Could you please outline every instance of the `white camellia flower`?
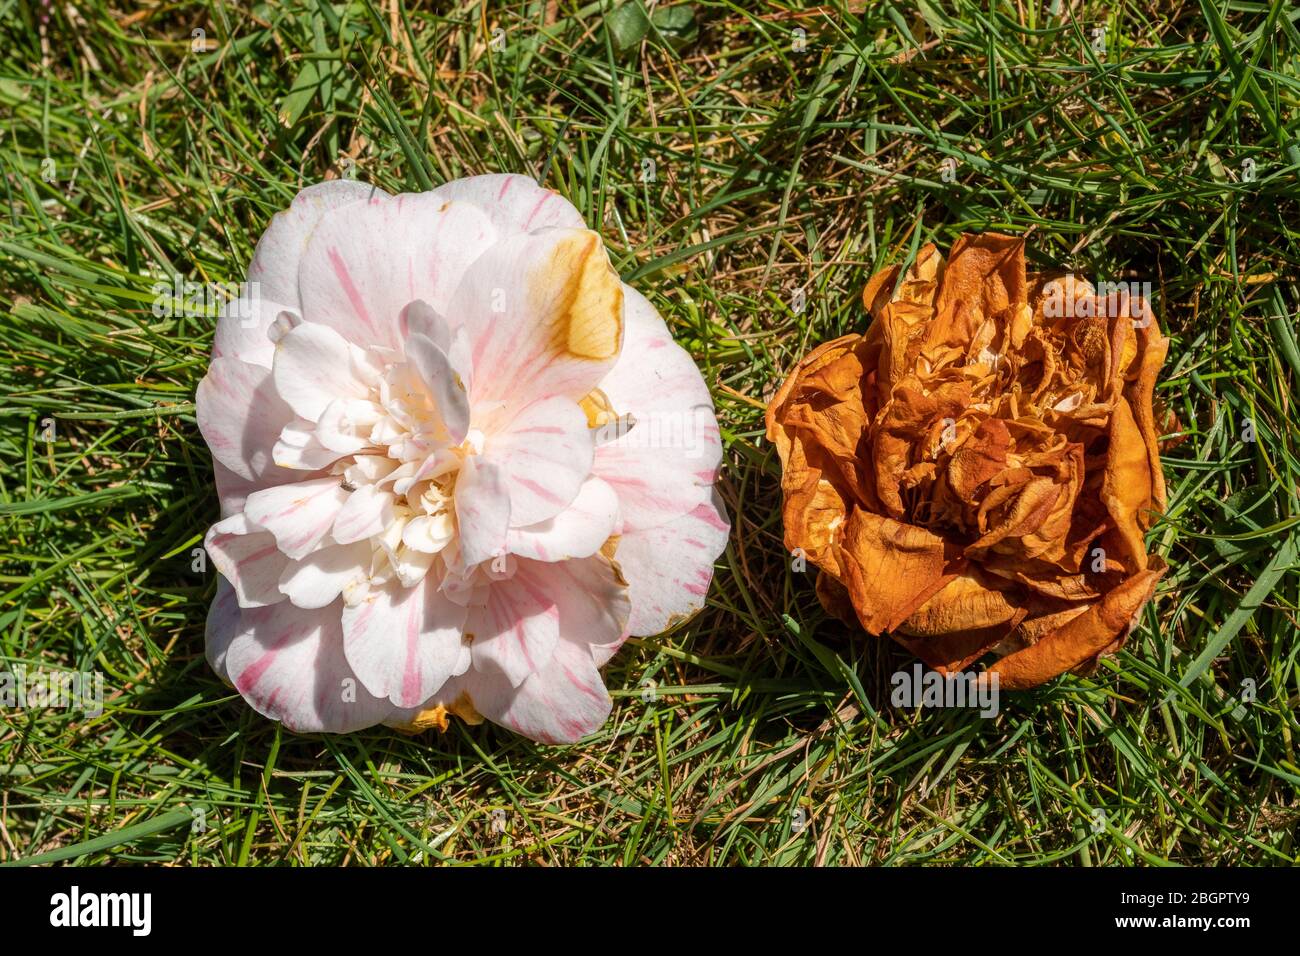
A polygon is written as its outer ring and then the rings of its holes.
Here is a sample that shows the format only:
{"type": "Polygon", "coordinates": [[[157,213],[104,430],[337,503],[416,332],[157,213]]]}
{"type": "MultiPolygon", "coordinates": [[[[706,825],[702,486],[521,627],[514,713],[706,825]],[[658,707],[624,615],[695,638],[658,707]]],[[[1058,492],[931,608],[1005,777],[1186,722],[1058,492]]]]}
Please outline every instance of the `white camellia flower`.
{"type": "Polygon", "coordinates": [[[248,276],[253,293],[229,307],[217,328],[211,365],[197,392],[197,422],[214,456],[222,519],[208,531],[205,546],[223,577],[207,623],[208,660],[258,712],[296,731],[346,732],[382,723],[405,728],[446,727],[448,712],[474,723],[486,718],[542,742],[571,742],[601,726],[612,706],[598,670],[629,635],[653,635],[701,607],[730,526],[713,487],[722,452],[711,397],[698,370],[645,298],[619,280],[598,237],[565,198],[520,175],[489,175],[458,180],[426,193],[391,196],[356,181],[332,181],[304,189],[261,237],[248,276]]]}

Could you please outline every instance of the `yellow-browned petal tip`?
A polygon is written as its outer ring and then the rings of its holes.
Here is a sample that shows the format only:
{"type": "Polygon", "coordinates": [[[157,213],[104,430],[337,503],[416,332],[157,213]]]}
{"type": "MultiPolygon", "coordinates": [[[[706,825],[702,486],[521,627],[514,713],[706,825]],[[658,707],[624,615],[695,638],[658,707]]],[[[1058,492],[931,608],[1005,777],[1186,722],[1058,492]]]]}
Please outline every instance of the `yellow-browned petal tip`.
{"type": "Polygon", "coordinates": [[[623,292],[621,280],[611,266],[599,235],[589,230],[575,231],[556,244],[545,269],[533,277],[534,287],[541,293],[539,298],[557,302],[554,324],[554,347],[577,357],[602,361],[616,357],[621,347],[623,328],[623,292]]]}
{"type": "Polygon", "coordinates": [[[396,730],[412,734],[419,733],[435,728],[441,733],[445,733],[449,727],[448,715],[454,715],[469,725],[474,726],[482,723],[484,719],[476,710],[467,692],[463,692],[448,706],[439,704],[421,710],[414,715],[408,723],[397,725],[396,730]]]}
{"type": "Polygon", "coordinates": [[[606,394],[600,389],[596,387],[579,401],[579,405],[586,416],[588,428],[593,429],[601,427],[616,420],[618,416],[606,394]]]}
{"type": "Polygon", "coordinates": [[[445,733],[449,727],[448,716],[448,710],[441,703],[432,707],[423,709],[416,713],[407,723],[398,725],[396,729],[408,733],[420,733],[430,729],[436,729],[441,733],[445,733]]]}

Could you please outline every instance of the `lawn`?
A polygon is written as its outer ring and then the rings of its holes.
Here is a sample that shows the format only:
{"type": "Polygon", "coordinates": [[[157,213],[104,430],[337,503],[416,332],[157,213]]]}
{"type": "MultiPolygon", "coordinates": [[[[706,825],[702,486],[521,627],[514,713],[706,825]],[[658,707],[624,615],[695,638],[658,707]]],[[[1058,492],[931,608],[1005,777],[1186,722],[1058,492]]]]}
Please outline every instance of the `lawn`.
{"type": "Polygon", "coordinates": [[[653,19],[620,2],[46,3],[0,1],[0,541],[0,670],[100,672],[103,713],[36,707],[0,709],[0,859],[209,865],[554,864],[578,865],[1288,864],[1299,858],[1299,480],[1300,9],[1278,0],[803,2],[651,4],[653,19]],[[720,489],[734,523],[703,612],[663,636],[631,640],[605,671],[616,709],[602,730],[572,747],[542,747],[488,724],[410,736],[382,728],[343,736],[297,736],[258,716],[208,668],[202,626],[218,575],[196,550],[218,513],[209,454],[195,426],[193,396],[211,350],[212,317],[154,315],[158,278],[239,283],[266,222],[305,184],[350,175],[393,191],[422,190],[464,174],[508,171],[530,174],[569,197],[606,239],[615,268],[653,301],[710,383],[726,445],[720,489]],[[1065,676],[1035,691],[1004,695],[999,715],[892,707],[889,676],[913,663],[902,649],[829,619],[782,544],[778,459],[763,433],[763,407],[794,362],[813,345],[866,326],[860,291],[873,270],[984,229],[1027,234],[1032,264],[1152,285],[1158,320],[1173,344],[1157,391],[1174,434],[1162,452],[1170,503],[1148,542],[1171,566],[1125,649],[1088,676],[1065,676]]]}

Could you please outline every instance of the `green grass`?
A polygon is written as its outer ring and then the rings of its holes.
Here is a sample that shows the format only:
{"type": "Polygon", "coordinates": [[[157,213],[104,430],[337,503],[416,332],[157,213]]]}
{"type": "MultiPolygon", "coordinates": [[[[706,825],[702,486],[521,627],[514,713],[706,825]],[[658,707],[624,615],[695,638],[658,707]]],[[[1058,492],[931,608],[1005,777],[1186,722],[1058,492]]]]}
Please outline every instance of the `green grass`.
{"type": "Polygon", "coordinates": [[[0,0],[0,666],[102,671],[106,709],[96,718],[54,709],[0,710],[0,860],[288,864],[1279,864],[1296,863],[1300,806],[1297,536],[1300,532],[1300,363],[1294,318],[1300,305],[1300,10],[1284,1],[1063,3],[1073,16],[1049,16],[1044,4],[948,0],[908,3],[692,3],[698,36],[680,28],[620,53],[602,24],[611,3],[442,4],[358,3],[60,3],[43,30],[38,2],[0,0]],[[735,525],[704,612],[668,635],[630,642],[606,671],[616,710],[603,730],[575,747],[539,747],[488,725],[411,738],[384,729],[338,737],[296,737],[255,715],[205,665],[202,627],[216,572],[191,572],[191,552],[217,514],[208,453],[195,428],[193,396],[210,348],[211,319],[153,317],[153,274],[239,282],[261,229],[301,186],[348,170],[389,190],[425,188],[464,173],[524,170],[566,193],[606,237],[618,269],[656,303],[713,388],[727,445],[722,489],[735,525]],[[968,230],[1028,232],[1031,259],[1101,277],[1151,280],[1172,349],[1158,393],[1186,436],[1164,454],[1171,506],[1150,540],[1172,567],[1125,650],[1094,673],[1005,698],[996,720],[967,711],[904,712],[889,706],[889,674],[912,663],[900,649],[829,621],[782,549],[777,459],[762,435],[762,406],[796,358],[814,344],[865,325],[858,293],[872,269],[968,230]],[[1089,46],[1104,24],[1105,54],[1089,46]]]}

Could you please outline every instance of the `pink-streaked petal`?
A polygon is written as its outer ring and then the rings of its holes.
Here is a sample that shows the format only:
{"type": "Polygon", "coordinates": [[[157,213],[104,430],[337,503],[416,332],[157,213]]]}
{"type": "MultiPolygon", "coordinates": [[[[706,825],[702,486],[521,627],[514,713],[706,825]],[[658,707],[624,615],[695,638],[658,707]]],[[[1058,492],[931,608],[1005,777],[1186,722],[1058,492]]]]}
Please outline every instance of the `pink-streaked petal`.
{"type": "Polygon", "coordinates": [[[322,608],[334,602],[348,585],[362,581],[367,577],[371,556],[371,547],[366,541],[352,544],[321,547],[299,560],[289,562],[279,580],[279,589],[296,606],[307,609],[322,608]]]}
{"type": "Polygon", "coordinates": [[[476,206],[485,213],[502,236],[548,228],[582,229],[585,225],[582,214],[566,199],[554,190],[541,187],[532,178],[517,174],[489,174],[458,179],[435,189],[432,194],[440,198],[466,202],[476,206]]]}
{"type": "Polygon", "coordinates": [[[291,411],[278,395],[267,369],[231,357],[213,359],[196,392],[196,418],[199,428],[215,459],[242,478],[253,481],[273,465],[273,448],[281,430],[292,417],[291,411]]]}
{"type": "Polygon", "coordinates": [[[297,732],[353,732],[387,720],[394,710],[391,704],[369,693],[348,665],[344,654],[340,605],[314,610],[301,609],[286,601],[273,607],[242,612],[240,631],[228,646],[224,664],[234,686],[255,710],[297,732]]]}
{"type": "Polygon", "coordinates": [[[341,544],[357,542],[379,534],[394,520],[394,496],[374,484],[360,486],[350,494],[336,517],[332,530],[332,537],[341,544]]]}
{"type": "Polygon", "coordinates": [[[458,287],[446,314],[463,322],[471,356],[470,401],[476,408],[502,402],[510,410],[528,401],[556,395],[579,401],[613,368],[622,342],[623,290],[598,234],[587,230],[553,229],[535,234],[520,234],[493,245],[474,262],[458,287]]]}
{"type": "Polygon", "coordinates": [[[208,612],[205,624],[205,655],[209,664],[224,682],[230,683],[225,666],[225,658],[229,645],[239,630],[241,609],[233,586],[223,577],[219,577],[216,594],[208,612]]]}
{"type": "Polygon", "coordinates": [[[623,634],[614,640],[601,643],[592,643],[590,647],[593,658],[597,667],[603,667],[609,660],[613,658],[630,634],[625,629],[623,634]]]}
{"type": "Polygon", "coordinates": [[[499,673],[513,686],[517,686],[548,663],[560,638],[559,595],[546,592],[534,573],[518,567],[514,576],[507,580],[493,582],[489,588],[486,606],[471,609],[465,630],[473,635],[471,650],[474,667],[477,671],[499,673]]]}
{"type": "Polygon", "coordinates": [[[640,636],[657,634],[695,613],[704,605],[713,573],[713,564],[725,548],[730,527],[721,498],[715,492],[711,501],[659,527],[624,533],[619,539],[615,557],[629,586],[632,610],[628,625],[629,634],[640,636]]]}
{"type": "Polygon", "coordinates": [[[223,519],[242,512],[248,495],[258,490],[292,481],[301,481],[305,476],[301,472],[275,467],[267,468],[257,479],[247,479],[233,472],[214,459],[213,471],[223,519]]]}
{"type": "Polygon", "coordinates": [[[406,341],[406,353],[432,397],[453,445],[464,441],[469,427],[470,414],[469,401],[465,384],[451,363],[445,351],[437,346],[432,339],[423,334],[413,334],[406,341]]]}
{"type": "Polygon", "coordinates": [[[519,560],[519,573],[531,575],[543,592],[557,594],[561,615],[561,635],[565,640],[584,645],[598,645],[617,640],[625,633],[630,613],[630,602],[627,585],[612,561],[604,556],[597,554],[587,558],[556,563],[545,563],[526,560],[519,560]]]}
{"type": "Polygon", "coordinates": [[[516,686],[497,668],[473,668],[447,681],[439,691],[419,707],[395,711],[387,721],[395,726],[407,726],[422,712],[439,705],[462,715],[469,711],[469,722],[476,723],[473,712],[537,741],[554,744],[573,742],[598,729],[608,716],[612,705],[597,668],[614,652],[625,636],[629,607],[625,587],[612,563],[598,555],[583,560],[543,565],[521,560],[517,567],[543,581],[543,587],[558,594],[562,634],[547,664],[516,686]]]}
{"type": "Polygon", "coordinates": [[[300,266],[299,279],[304,315],[309,321],[326,323],[359,346],[401,347],[403,310],[414,300],[422,300],[436,312],[456,321],[455,313],[448,308],[450,298],[469,265],[496,241],[497,235],[488,218],[472,205],[425,193],[400,195],[356,204],[326,216],[314,232],[300,266]]]}
{"type": "Polygon", "coordinates": [[[449,600],[427,576],[413,588],[404,588],[394,583],[375,591],[359,605],[343,610],[344,651],[352,668],[370,692],[401,707],[414,707],[438,692],[449,678],[464,671],[468,665],[462,635],[467,609],[449,600]]]}
{"type": "Polygon", "coordinates": [[[600,554],[588,558],[555,563],[518,559],[513,577],[491,583],[487,606],[477,617],[473,611],[466,626],[475,636],[471,647],[477,672],[501,671],[515,687],[530,673],[540,672],[559,645],[552,637],[553,628],[557,626],[559,639],[590,649],[590,645],[617,641],[624,635],[631,610],[626,585],[611,562],[600,554]]]}
{"type": "Polygon", "coordinates": [[[697,367],[687,352],[677,345],[651,304],[636,291],[625,286],[625,344],[618,363],[599,385],[618,415],[631,415],[636,424],[627,433],[604,442],[599,429],[593,472],[611,484],[619,496],[625,532],[659,526],[711,500],[711,490],[721,458],[721,444],[711,396],[697,367]]]}
{"type": "Polygon", "coordinates": [[[592,555],[617,531],[619,508],[617,496],[608,484],[597,478],[589,478],[582,486],[575,500],[557,516],[535,525],[510,530],[507,537],[507,550],[512,554],[545,562],[563,561],[592,555]]]}
{"type": "Polygon", "coordinates": [[[359,372],[357,350],[334,330],[313,322],[304,322],[287,333],[277,345],[273,371],[276,391],[299,417],[314,423],[331,403],[339,399],[366,399],[371,389],[359,372]]]}
{"type": "Polygon", "coordinates": [[[272,533],[279,548],[290,558],[296,560],[311,552],[331,528],[348,496],[337,476],[325,477],[261,490],[249,496],[245,505],[245,516],[256,525],[272,533]]]}
{"type": "MultiPolygon", "coordinates": [[[[610,563],[599,555],[580,560],[551,564],[520,561],[518,574],[528,575],[536,587],[556,596],[562,634],[547,663],[516,686],[496,671],[474,667],[461,678],[462,686],[477,711],[489,719],[542,743],[570,743],[598,729],[610,712],[611,703],[596,665],[597,656],[606,657],[605,648],[621,641],[630,609],[626,589],[610,563]]],[[[477,639],[471,650],[478,653],[477,639]]]]}
{"type": "Polygon", "coordinates": [[[586,416],[579,406],[567,398],[553,397],[529,405],[499,433],[488,436],[482,458],[500,469],[510,501],[512,527],[526,527],[553,518],[573,502],[592,468],[594,447],[592,431],[588,428],[586,416]]]}
{"type": "Polygon", "coordinates": [[[505,552],[507,533],[510,521],[510,500],[501,468],[477,456],[472,456],[464,462],[457,479],[455,501],[459,534],[459,546],[465,564],[474,565],[505,552]]]}
{"type": "Polygon", "coordinates": [[[288,561],[277,545],[274,536],[251,525],[243,512],[231,516],[212,526],[207,533],[204,546],[215,567],[234,588],[240,607],[250,608],[279,603],[285,599],[278,588],[279,579],[288,561]]]}
{"type": "Polygon", "coordinates": [[[383,191],[369,184],[341,178],[309,186],[300,191],[287,209],[274,215],[257,245],[249,270],[248,278],[256,287],[262,298],[286,304],[295,311],[300,311],[298,280],[299,267],[310,237],[322,217],[328,212],[375,197],[387,196],[383,191]]]}
{"type": "Polygon", "coordinates": [[[533,674],[516,688],[500,673],[483,673],[472,669],[457,681],[456,690],[464,693],[481,716],[540,743],[551,744],[572,743],[598,730],[610,714],[612,703],[589,648],[561,640],[545,668],[533,674]]]}

